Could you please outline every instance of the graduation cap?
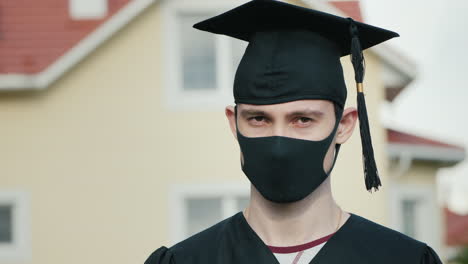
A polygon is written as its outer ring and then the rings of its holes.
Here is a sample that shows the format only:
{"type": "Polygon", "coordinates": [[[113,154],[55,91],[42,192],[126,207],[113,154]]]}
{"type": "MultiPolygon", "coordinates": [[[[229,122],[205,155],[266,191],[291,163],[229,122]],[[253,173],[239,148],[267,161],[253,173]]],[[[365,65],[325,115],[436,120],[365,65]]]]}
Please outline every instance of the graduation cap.
{"type": "Polygon", "coordinates": [[[212,33],[225,35],[249,42],[235,75],[234,84],[234,93],[235,103],[258,104],[273,104],[306,99],[320,99],[331,100],[343,108],[347,94],[340,57],[350,55],[354,70],[357,89],[358,112],[362,145],[366,190],[377,189],[381,184],[374,157],[363,90],[364,66],[363,50],[400,35],[397,33],[346,18],[274,0],[253,0],[224,13],[195,24],[194,28],[212,33]]]}

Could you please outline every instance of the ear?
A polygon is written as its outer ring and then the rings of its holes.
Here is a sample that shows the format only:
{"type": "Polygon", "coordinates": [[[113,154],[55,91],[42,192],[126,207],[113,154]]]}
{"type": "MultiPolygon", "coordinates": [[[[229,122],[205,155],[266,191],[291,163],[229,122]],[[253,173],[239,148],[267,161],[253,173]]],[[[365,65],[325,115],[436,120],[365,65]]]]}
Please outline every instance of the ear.
{"type": "Polygon", "coordinates": [[[225,109],[225,114],[228,120],[231,131],[235,138],[237,139],[236,126],[236,122],[234,106],[227,106],[225,109]]]}
{"type": "Polygon", "coordinates": [[[358,113],[356,108],[352,107],[351,107],[344,110],[343,113],[342,119],[341,119],[337,130],[336,143],[338,144],[342,144],[346,142],[351,136],[354,130],[358,117],[358,113]]]}

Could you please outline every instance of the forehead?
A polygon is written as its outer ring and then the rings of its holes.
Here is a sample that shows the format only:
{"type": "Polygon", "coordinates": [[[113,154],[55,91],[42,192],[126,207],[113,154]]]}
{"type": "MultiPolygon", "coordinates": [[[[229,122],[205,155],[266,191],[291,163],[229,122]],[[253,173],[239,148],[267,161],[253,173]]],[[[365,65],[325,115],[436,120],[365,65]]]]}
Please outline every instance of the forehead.
{"type": "Polygon", "coordinates": [[[287,113],[297,111],[314,110],[321,111],[327,113],[333,110],[333,102],[326,100],[318,100],[313,99],[309,100],[300,100],[283,103],[278,104],[262,105],[242,104],[238,104],[238,108],[240,111],[245,110],[257,110],[265,112],[276,113],[287,113]]]}

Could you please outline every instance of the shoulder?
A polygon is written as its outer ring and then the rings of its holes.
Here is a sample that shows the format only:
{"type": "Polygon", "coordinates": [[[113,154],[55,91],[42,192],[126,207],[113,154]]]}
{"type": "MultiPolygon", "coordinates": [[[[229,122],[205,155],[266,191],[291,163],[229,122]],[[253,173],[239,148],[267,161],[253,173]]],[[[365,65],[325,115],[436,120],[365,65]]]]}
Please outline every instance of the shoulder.
{"type": "Polygon", "coordinates": [[[144,264],[153,264],[166,263],[170,264],[179,263],[209,263],[215,259],[219,245],[225,236],[226,229],[232,225],[233,221],[238,218],[238,214],[235,215],[220,222],[180,242],[169,248],[162,247],[155,251],[144,264]]]}
{"type": "Polygon", "coordinates": [[[160,247],[160,248],[153,252],[147,259],[144,263],[145,264],[174,264],[173,257],[172,253],[165,247],[160,247]]]}
{"type": "Polygon", "coordinates": [[[351,214],[351,223],[350,230],[356,234],[360,240],[382,244],[385,244],[392,247],[401,247],[422,248],[426,245],[424,243],[410,237],[398,231],[394,230],[355,214],[351,214]]]}
{"type": "Polygon", "coordinates": [[[347,229],[348,235],[352,236],[354,243],[359,244],[363,254],[372,257],[377,257],[387,259],[392,261],[395,263],[421,263],[422,259],[427,255],[429,251],[435,254],[427,244],[410,237],[402,233],[379,224],[360,216],[351,213],[350,225],[347,229]]]}

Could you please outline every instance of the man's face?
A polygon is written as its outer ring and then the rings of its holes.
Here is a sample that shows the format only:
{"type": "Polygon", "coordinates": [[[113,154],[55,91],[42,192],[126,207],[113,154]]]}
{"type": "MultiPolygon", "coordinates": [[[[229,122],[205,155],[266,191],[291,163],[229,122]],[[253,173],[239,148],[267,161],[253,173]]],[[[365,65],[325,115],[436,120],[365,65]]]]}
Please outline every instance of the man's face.
{"type": "MultiPolygon", "coordinates": [[[[309,140],[318,141],[325,139],[333,130],[336,118],[334,106],[331,101],[323,100],[300,100],[280,104],[266,105],[260,105],[238,104],[237,112],[237,125],[240,133],[246,137],[257,137],[280,136],[309,140]]],[[[335,148],[335,144],[343,144],[349,139],[353,132],[357,119],[357,110],[353,106],[344,110],[335,136],[329,148],[325,157],[323,167],[326,172],[332,167],[335,148]]],[[[228,106],[225,113],[228,119],[232,133],[236,138],[236,119],[234,115],[234,107],[228,106]]]]}
{"type": "Polygon", "coordinates": [[[335,115],[334,106],[332,102],[325,100],[301,100],[270,105],[259,105],[239,104],[237,107],[237,125],[240,133],[247,137],[257,137],[280,136],[316,141],[325,139],[333,130],[335,123],[335,115]]]}

